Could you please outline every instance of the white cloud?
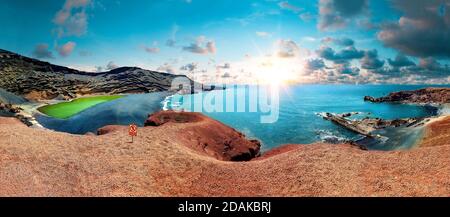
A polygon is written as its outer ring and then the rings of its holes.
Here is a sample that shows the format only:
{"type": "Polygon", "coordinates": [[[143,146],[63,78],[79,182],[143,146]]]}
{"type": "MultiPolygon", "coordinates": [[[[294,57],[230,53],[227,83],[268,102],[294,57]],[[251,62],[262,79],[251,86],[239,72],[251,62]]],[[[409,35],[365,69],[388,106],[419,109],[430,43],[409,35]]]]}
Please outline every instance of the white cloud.
{"type": "Polygon", "coordinates": [[[205,36],[198,36],[196,40],[189,45],[182,48],[182,50],[187,51],[192,53],[201,54],[205,54],[203,55],[210,54],[215,54],[216,52],[216,46],[215,42],[211,40],[207,40],[205,36]]]}
{"type": "Polygon", "coordinates": [[[338,0],[319,0],[319,21],[317,27],[321,30],[339,29],[344,27],[355,18],[364,13],[368,11],[368,0],[344,0],[346,1],[338,0]]]}
{"type": "Polygon", "coordinates": [[[302,10],[303,9],[291,4],[287,1],[282,1],[284,2],[281,2],[278,4],[280,8],[287,10],[293,11],[294,12],[298,12],[302,10]]]}
{"type": "Polygon", "coordinates": [[[196,70],[197,68],[198,70],[198,63],[192,62],[194,63],[189,63],[180,67],[180,70],[192,72],[196,70]]]}
{"type": "Polygon", "coordinates": [[[175,47],[176,43],[177,43],[176,38],[176,36],[180,28],[177,24],[174,24],[172,27],[171,35],[169,39],[166,42],[166,46],[171,47],[175,47]]]}
{"type": "Polygon", "coordinates": [[[61,46],[57,48],[58,52],[62,57],[66,57],[70,55],[74,49],[76,45],[76,43],[71,41],[68,42],[61,46]]]}
{"type": "Polygon", "coordinates": [[[176,71],[173,65],[169,63],[164,63],[164,64],[158,67],[157,70],[158,71],[174,74],[176,73],[176,71]]]}
{"type": "Polygon", "coordinates": [[[312,20],[313,18],[314,20],[314,14],[313,16],[310,12],[306,12],[301,14],[300,13],[299,18],[305,22],[308,22],[312,20]]]}
{"type": "Polygon", "coordinates": [[[270,37],[273,35],[271,33],[262,31],[257,31],[256,34],[257,36],[262,37],[270,37]]]}
{"type": "Polygon", "coordinates": [[[297,56],[300,52],[300,48],[299,47],[294,41],[290,40],[285,40],[281,39],[283,40],[278,40],[276,43],[277,55],[282,58],[289,58],[297,56]]]}
{"type": "Polygon", "coordinates": [[[89,0],[66,0],[63,6],[56,14],[53,19],[53,23],[57,26],[54,30],[58,37],[69,36],[81,36],[87,33],[87,29],[88,21],[88,17],[86,13],[86,8],[90,5],[91,1],[89,0]]]}
{"type": "Polygon", "coordinates": [[[160,52],[160,48],[156,47],[146,47],[144,48],[146,52],[151,53],[159,53],[160,52]]]}
{"type": "Polygon", "coordinates": [[[301,41],[306,42],[315,42],[318,40],[315,38],[310,36],[306,36],[304,37],[303,38],[302,36],[301,41]]]}

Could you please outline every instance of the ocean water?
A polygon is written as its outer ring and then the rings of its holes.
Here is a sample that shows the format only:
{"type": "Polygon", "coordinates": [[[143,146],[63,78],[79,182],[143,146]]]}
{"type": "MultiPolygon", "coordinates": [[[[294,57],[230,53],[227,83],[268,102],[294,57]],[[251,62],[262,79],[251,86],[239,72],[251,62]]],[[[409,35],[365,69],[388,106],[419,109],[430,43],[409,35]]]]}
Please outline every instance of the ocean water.
{"type": "MultiPolygon", "coordinates": [[[[244,133],[247,137],[257,139],[262,142],[262,151],[267,150],[283,144],[308,144],[320,141],[331,143],[338,143],[348,139],[357,140],[363,137],[323,119],[318,114],[324,112],[339,113],[360,112],[351,118],[376,117],[388,119],[434,116],[437,112],[436,108],[427,106],[386,103],[375,104],[368,102],[364,102],[363,97],[367,95],[378,97],[383,96],[395,91],[419,89],[427,86],[407,85],[299,85],[295,86],[278,87],[279,99],[279,113],[277,121],[270,123],[261,123],[260,117],[268,114],[267,110],[250,111],[250,95],[249,86],[238,86],[224,90],[219,90],[189,95],[172,95],[166,92],[143,94],[135,94],[116,100],[94,106],[66,120],[55,119],[41,114],[35,114],[37,121],[45,127],[53,130],[77,134],[84,134],[88,132],[93,132],[106,125],[127,125],[133,123],[142,126],[148,115],[162,109],[169,109],[194,111],[194,105],[204,104],[207,95],[221,96],[225,99],[222,112],[205,109],[201,110],[204,114],[222,122],[244,133]],[[227,96],[234,96],[233,111],[226,113],[226,107],[230,105],[230,101],[225,100],[227,96]],[[245,102],[245,111],[237,111],[239,100],[245,102]]],[[[376,133],[384,136],[382,140],[364,142],[369,149],[384,150],[406,149],[411,148],[423,132],[421,128],[394,128],[396,129],[381,130],[376,133]]]]}
{"type": "MultiPolygon", "coordinates": [[[[225,104],[229,103],[233,100],[226,101],[226,96],[234,95],[234,111],[226,113],[226,106],[220,111],[202,108],[197,105],[205,104],[206,92],[192,95],[175,95],[167,98],[164,103],[165,109],[170,109],[192,111],[199,111],[244,133],[249,137],[259,139],[262,143],[262,149],[266,150],[284,144],[308,144],[320,141],[338,143],[348,139],[357,140],[363,137],[322,118],[317,114],[325,112],[336,113],[360,112],[351,118],[377,117],[385,119],[392,119],[414,117],[426,117],[436,115],[436,108],[429,106],[411,105],[392,103],[384,103],[376,104],[363,101],[365,95],[377,97],[384,96],[394,91],[411,90],[427,87],[422,85],[297,85],[297,86],[278,87],[279,103],[279,110],[278,121],[271,123],[261,123],[260,117],[269,112],[262,112],[259,108],[257,112],[249,111],[249,86],[240,86],[214,92],[217,96],[225,98],[225,104]],[[237,101],[247,97],[246,111],[237,111],[237,101]]],[[[384,150],[406,149],[411,148],[422,134],[422,128],[397,128],[377,131],[384,139],[364,143],[369,149],[384,150]]],[[[214,104],[215,100],[210,100],[210,104],[214,104]]]]}

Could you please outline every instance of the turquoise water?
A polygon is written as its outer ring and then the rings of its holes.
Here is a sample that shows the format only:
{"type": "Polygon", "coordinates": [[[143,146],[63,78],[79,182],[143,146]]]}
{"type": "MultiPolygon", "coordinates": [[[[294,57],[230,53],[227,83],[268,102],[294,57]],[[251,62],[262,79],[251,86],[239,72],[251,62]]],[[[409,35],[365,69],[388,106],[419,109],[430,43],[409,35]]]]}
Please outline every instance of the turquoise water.
{"type": "MultiPolygon", "coordinates": [[[[378,97],[383,96],[395,91],[406,90],[414,90],[427,86],[409,85],[297,85],[299,86],[279,87],[279,113],[278,120],[273,123],[260,123],[260,117],[268,113],[260,112],[250,112],[248,99],[245,112],[236,112],[237,101],[249,97],[249,86],[242,86],[216,91],[215,95],[224,97],[226,103],[227,94],[237,96],[234,100],[235,112],[225,112],[209,111],[205,109],[195,110],[194,107],[206,102],[198,96],[206,97],[207,92],[191,95],[176,95],[169,98],[165,103],[166,109],[175,109],[191,111],[200,111],[207,115],[228,125],[244,133],[249,137],[259,139],[263,144],[263,151],[284,144],[307,144],[321,141],[338,143],[347,139],[358,140],[360,136],[321,118],[317,114],[323,112],[339,113],[354,112],[361,112],[352,118],[375,117],[390,119],[416,117],[425,117],[435,115],[437,111],[435,107],[425,106],[385,103],[377,104],[363,101],[363,97],[367,95],[378,97]]],[[[380,131],[380,135],[386,135],[389,139],[368,144],[368,149],[389,150],[410,148],[421,134],[422,129],[398,129],[380,131]]]]}
{"type": "MultiPolygon", "coordinates": [[[[341,113],[352,112],[361,112],[352,118],[375,117],[389,119],[413,117],[424,117],[436,114],[436,109],[429,106],[410,105],[385,103],[375,104],[363,101],[363,97],[367,95],[374,96],[384,96],[394,91],[419,89],[426,86],[382,85],[300,85],[279,88],[279,115],[277,121],[272,123],[260,123],[260,117],[269,113],[250,111],[249,95],[249,87],[245,86],[191,95],[176,95],[166,92],[143,94],[135,94],[116,100],[94,106],[66,120],[55,119],[41,114],[35,114],[37,121],[47,128],[59,131],[77,134],[84,134],[88,132],[93,132],[106,125],[127,125],[133,123],[142,126],[148,114],[158,111],[164,108],[191,110],[192,105],[203,104],[203,99],[195,100],[196,97],[210,95],[223,96],[225,100],[224,111],[230,101],[226,101],[226,95],[236,96],[232,108],[237,109],[239,101],[245,101],[245,110],[241,112],[225,112],[201,111],[205,114],[230,126],[244,133],[249,137],[259,139],[263,144],[262,149],[266,150],[284,144],[308,144],[320,141],[331,143],[338,143],[348,139],[357,140],[363,137],[323,119],[316,114],[323,112],[341,113]]],[[[376,132],[389,139],[381,141],[370,141],[365,144],[371,149],[383,150],[406,149],[412,147],[423,131],[419,128],[415,129],[407,128],[397,128],[376,132]]]]}

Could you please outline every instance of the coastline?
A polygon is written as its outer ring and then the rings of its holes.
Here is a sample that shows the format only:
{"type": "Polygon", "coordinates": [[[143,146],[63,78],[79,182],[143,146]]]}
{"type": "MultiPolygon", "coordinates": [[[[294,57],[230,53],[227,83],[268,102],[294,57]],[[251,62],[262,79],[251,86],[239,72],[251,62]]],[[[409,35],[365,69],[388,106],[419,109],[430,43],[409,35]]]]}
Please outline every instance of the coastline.
{"type": "MultiPolygon", "coordinates": [[[[449,109],[449,104],[445,105],[441,105],[434,103],[404,103],[402,104],[423,105],[427,105],[436,108],[437,111],[436,116],[427,117],[420,121],[415,125],[413,130],[419,130],[416,128],[422,128],[420,130],[422,135],[416,138],[412,144],[413,145],[408,145],[408,149],[417,147],[423,139],[425,130],[424,126],[429,122],[435,121],[440,119],[443,115],[448,115],[444,112],[449,109]]],[[[23,107],[23,110],[21,112],[26,118],[30,120],[29,122],[43,129],[43,126],[34,118],[36,114],[40,114],[44,116],[48,116],[38,110],[41,106],[46,105],[55,104],[61,102],[67,102],[67,100],[41,100],[43,101],[29,102],[25,103],[27,104],[17,105],[23,107]]],[[[161,111],[166,111],[174,109],[173,105],[170,105],[172,100],[176,93],[172,93],[167,95],[159,104],[161,105],[161,111]]],[[[101,96],[96,94],[91,94],[80,96],[83,98],[94,96],[101,96]]],[[[330,141],[317,140],[310,143],[327,143],[330,141]]],[[[358,141],[352,140],[339,141],[340,143],[345,142],[354,143],[358,141]]],[[[272,150],[263,148],[264,152],[269,152],[272,150]]],[[[411,119],[415,119],[412,116],[411,119]]],[[[403,147],[399,149],[404,149],[403,147]]],[[[391,150],[396,150],[395,148],[391,150]]],[[[352,112],[348,113],[351,114],[352,112]]]]}
{"type": "MultiPolygon", "coordinates": [[[[75,135],[42,129],[29,128],[13,118],[0,118],[0,134],[3,138],[0,144],[0,169],[0,195],[5,196],[197,196],[439,196],[447,196],[450,192],[450,174],[443,172],[450,170],[450,144],[403,151],[365,151],[347,144],[333,145],[328,144],[292,145],[283,146],[249,162],[229,162],[216,159],[210,152],[192,148],[198,144],[195,139],[200,135],[208,139],[208,134],[200,134],[199,127],[210,130],[217,121],[204,117],[208,121],[175,123],[166,123],[159,126],[139,127],[139,135],[132,144],[126,134],[126,127],[113,127],[102,136],[82,135],[75,135]]],[[[220,130],[225,138],[235,131],[231,127],[229,131],[220,130]]]]}
{"type": "Polygon", "coordinates": [[[430,124],[434,122],[439,121],[446,118],[446,117],[450,116],[450,103],[445,103],[447,104],[439,105],[437,106],[438,110],[438,114],[437,116],[430,119],[427,123],[428,124],[430,124]]]}
{"type": "Polygon", "coordinates": [[[410,150],[368,151],[351,144],[334,144],[316,143],[307,145],[293,144],[283,145],[258,155],[260,143],[246,138],[244,134],[220,122],[199,113],[161,111],[149,116],[143,127],[138,128],[138,137],[131,143],[125,126],[106,126],[99,129],[97,134],[77,135],[49,130],[45,128],[38,129],[27,127],[17,119],[0,117],[0,169],[0,195],[5,196],[205,196],[446,196],[450,194],[450,174],[442,171],[450,171],[450,116],[444,111],[423,125],[425,133],[418,146],[410,150]]]}
{"type": "MultiPolygon", "coordinates": [[[[26,101],[25,103],[17,104],[13,104],[13,106],[25,107],[21,109],[26,115],[32,116],[35,114],[39,114],[46,115],[39,111],[39,108],[45,105],[52,105],[57,104],[63,102],[68,102],[72,101],[76,99],[86,98],[98,96],[107,96],[103,94],[87,94],[85,95],[81,95],[77,98],[70,100],[63,100],[56,98],[52,100],[26,101]]],[[[423,118],[419,118],[417,124],[413,125],[419,126],[437,117],[450,113],[450,103],[445,104],[433,102],[416,102],[407,101],[399,103],[403,104],[416,105],[428,106],[434,108],[436,111],[435,115],[427,116],[423,118]]],[[[175,92],[167,91],[168,94],[160,101],[161,111],[174,110],[173,105],[173,98],[178,95],[175,92]]],[[[384,98],[388,98],[386,97],[375,98],[367,96],[363,98],[366,102],[372,100],[376,102],[380,99],[386,100],[386,102],[390,102],[384,98]],[[371,98],[368,100],[365,98],[371,98]]],[[[360,112],[349,111],[351,112],[343,113],[344,117],[349,117],[353,115],[358,115],[360,112]]],[[[323,118],[326,112],[315,112],[315,114],[323,118]]],[[[390,95],[404,92],[402,91],[390,93],[392,94],[390,95]]],[[[375,117],[371,119],[378,119],[383,121],[384,119],[375,117]]],[[[409,119],[418,119],[414,117],[409,116],[409,119]]],[[[178,106],[179,102],[175,102],[175,106],[178,106]]],[[[127,94],[117,94],[120,95],[127,96],[127,94]]],[[[18,96],[14,96],[14,98],[21,98],[18,96]]],[[[426,89],[419,89],[418,92],[426,89]]],[[[330,114],[338,115],[340,114],[331,113],[330,114]]],[[[317,141],[313,141],[308,143],[318,142],[317,141]]],[[[406,92],[412,92],[410,91],[404,91],[406,92]]],[[[13,95],[11,92],[9,95],[13,95]]],[[[390,121],[387,118],[386,121],[390,121]]],[[[365,117],[370,119],[368,116],[365,117]]]]}

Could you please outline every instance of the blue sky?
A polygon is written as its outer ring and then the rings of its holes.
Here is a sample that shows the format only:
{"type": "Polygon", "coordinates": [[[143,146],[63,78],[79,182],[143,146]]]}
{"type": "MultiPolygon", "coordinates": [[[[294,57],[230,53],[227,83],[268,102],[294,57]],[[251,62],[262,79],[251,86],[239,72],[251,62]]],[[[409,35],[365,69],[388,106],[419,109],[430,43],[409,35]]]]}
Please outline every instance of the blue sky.
{"type": "Polygon", "coordinates": [[[7,0],[0,7],[0,23],[2,30],[0,37],[0,48],[54,63],[88,71],[104,71],[121,66],[133,66],[179,74],[185,74],[205,82],[227,82],[232,83],[274,80],[310,83],[450,83],[450,71],[448,66],[450,54],[450,35],[450,16],[447,12],[450,5],[448,0],[423,1],[381,0],[293,0],[289,1],[271,0],[163,0],[157,1],[135,0],[68,0],[64,1],[50,0],[37,1],[17,0],[7,0]]]}

